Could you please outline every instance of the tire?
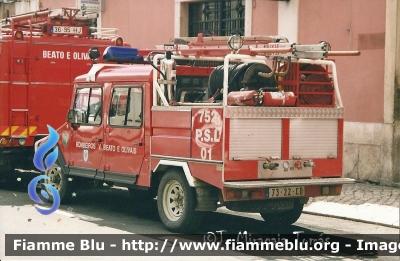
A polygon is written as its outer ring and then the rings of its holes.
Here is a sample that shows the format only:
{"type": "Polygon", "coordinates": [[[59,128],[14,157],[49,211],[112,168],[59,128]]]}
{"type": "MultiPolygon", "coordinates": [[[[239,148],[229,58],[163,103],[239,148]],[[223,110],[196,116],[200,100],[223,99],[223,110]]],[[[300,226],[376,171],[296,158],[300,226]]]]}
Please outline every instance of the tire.
{"type": "Polygon", "coordinates": [[[189,186],[187,181],[183,173],[176,169],[168,170],[161,179],[157,196],[157,208],[162,223],[170,232],[190,232],[195,230],[200,224],[204,215],[204,212],[196,212],[195,209],[197,204],[197,200],[195,190],[189,186]]]}
{"type": "Polygon", "coordinates": [[[295,199],[294,204],[294,208],[288,211],[276,213],[260,213],[261,217],[271,226],[278,226],[282,227],[284,226],[288,226],[296,222],[300,216],[301,216],[304,204],[300,203],[298,199],[295,199]]]}
{"type": "MultiPolygon", "coordinates": [[[[51,179],[46,179],[45,178],[44,183],[52,185],[58,192],[60,197],[60,202],[62,203],[66,203],[71,201],[72,199],[72,182],[69,182],[68,179],[67,175],[63,172],[61,167],[60,167],[58,162],[56,162],[52,167],[47,170],[46,169],[45,175],[49,177],[51,179]]],[[[47,192],[49,196],[47,200],[48,202],[52,203],[53,201],[53,196],[50,190],[46,189],[46,193],[47,192]]]]}

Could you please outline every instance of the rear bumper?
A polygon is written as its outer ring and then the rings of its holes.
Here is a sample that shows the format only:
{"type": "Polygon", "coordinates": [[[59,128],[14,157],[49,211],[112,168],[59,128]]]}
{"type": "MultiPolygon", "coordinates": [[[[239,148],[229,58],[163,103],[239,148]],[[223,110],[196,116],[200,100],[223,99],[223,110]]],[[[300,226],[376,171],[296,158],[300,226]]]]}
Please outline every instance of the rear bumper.
{"type": "Polygon", "coordinates": [[[351,184],[355,183],[355,179],[345,178],[315,178],[313,179],[296,179],[274,180],[268,180],[246,181],[234,181],[224,182],[223,185],[224,188],[248,189],[257,188],[281,187],[294,186],[330,186],[347,184],[351,184]]]}

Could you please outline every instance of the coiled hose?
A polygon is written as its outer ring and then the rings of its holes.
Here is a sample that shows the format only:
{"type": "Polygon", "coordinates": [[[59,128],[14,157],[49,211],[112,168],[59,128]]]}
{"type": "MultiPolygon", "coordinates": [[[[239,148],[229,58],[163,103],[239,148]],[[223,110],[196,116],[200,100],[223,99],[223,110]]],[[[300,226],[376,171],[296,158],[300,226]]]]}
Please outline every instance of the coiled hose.
{"type": "MultiPolygon", "coordinates": [[[[260,88],[271,87],[276,87],[276,81],[274,77],[268,78],[259,77],[258,72],[271,72],[271,69],[267,65],[258,63],[244,63],[242,64],[231,64],[228,69],[228,93],[232,91],[240,91],[241,89],[248,90],[259,90],[260,88]]],[[[222,95],[221,90],[223,89],[223,85],[224,69],[223,64],[215,68],[212,72],[209,77],[209,86],[215,100],[222,100],[222,95]]]]}

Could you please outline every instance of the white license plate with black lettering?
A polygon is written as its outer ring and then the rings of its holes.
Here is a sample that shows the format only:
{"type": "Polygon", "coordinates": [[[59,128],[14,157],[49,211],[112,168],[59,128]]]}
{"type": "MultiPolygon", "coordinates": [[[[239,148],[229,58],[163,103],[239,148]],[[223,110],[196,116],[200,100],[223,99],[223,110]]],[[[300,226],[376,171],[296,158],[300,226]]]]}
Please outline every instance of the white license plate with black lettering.
{"type": "Polygon", "coordinates": [[[267,188],[266,191],[266,197],[269,198],[278,198],[293,197],[304,196],[305,194],[305,190],[304,186],[298,186],[296,187],[285,187],[271,188],[267,188]]]}
{"type": "Polygon", "coordinates": [[[83,33],[82,28],[83,27],[79,27],[63,26],[52,26],[51,28],[51,32],[54,34],[75,34],[79,35],[83,33]]]}

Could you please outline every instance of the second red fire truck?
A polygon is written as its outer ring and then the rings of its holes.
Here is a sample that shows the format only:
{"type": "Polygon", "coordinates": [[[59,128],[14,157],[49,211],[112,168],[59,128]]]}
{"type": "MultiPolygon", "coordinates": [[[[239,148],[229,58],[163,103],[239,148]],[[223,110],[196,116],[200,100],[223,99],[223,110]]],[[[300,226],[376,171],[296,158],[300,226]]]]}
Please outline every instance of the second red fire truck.
{"type": "Polygon", "coordinates": [[[116,29],[102,29],[94,27],[97,14],[88,12],[81,13],[78,9],[65,8],[57,10],[44,10],[13,16],[1,20],[0,51],[0,173],[0,179],[4,179],[4,174],[16,168],[33,169],[32,161],[34,153],[33,146],[34,142],[48,134],[47,125],[59,126],[64,122],[65,112],[69,106],[75,77],[87,72],[92,65],[87,52],[91,47],[97,46],[101,52],[109,45],[123,45],[122,39],[115,34],[116,29]]]}
{"type": "MultiPolygon", "coordinates": [[[[103,56],[103,61],[126,64],[94,64],[89,73],[76,78],[71,105],[65,124],[58,129],[60,138],[58,144],[59,156],[56,162],[45,174],[51,179],[46,181],[58,190],[62,202],[73,195],[73,181],[81,179],[98,181],[125,187],[139,200],[156,198],[160,218],[165,227],[172,231],[193,231],[206,213],[224,205],[229,210],[260,213],[268,224],[285,225],[294,223],[300,217],[304,205],[310,197],[339,195],[343,184],[352,183],[352,179],[342,177],[344,111],[338,85],[335,62],[326,57],[337,55],[356,55],[360,53],[331,51],[328,43],[302,45],[290,43],[283,37],[201,37],[181,39],[165,52],[149,52],[130,48],[108,47],[103,56]]],[[[45,140],[36,143],[39,147],[45,140]]]]}

